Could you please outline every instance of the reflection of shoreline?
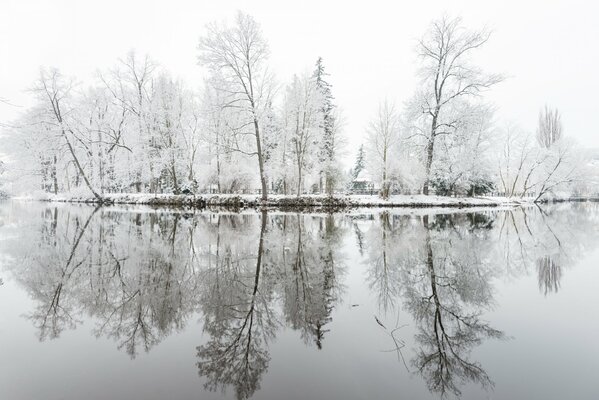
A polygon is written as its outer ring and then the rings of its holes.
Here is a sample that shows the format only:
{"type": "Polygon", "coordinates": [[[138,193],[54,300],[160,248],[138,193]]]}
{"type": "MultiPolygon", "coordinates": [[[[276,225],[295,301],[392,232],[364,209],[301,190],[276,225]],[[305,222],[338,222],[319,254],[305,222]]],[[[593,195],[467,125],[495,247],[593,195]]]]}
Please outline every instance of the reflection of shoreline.
{"type": "Polygon", "coordinates": [[[434,393],[459,393],[461,381],[477,382],[487,388],[492,382],[478,363],[469,359],[469,352],[488,338],[502,338],[502,333],[481,320],[485,312],[493,307],[493,289],[490,283],[495,277],[537,272],[540,292],[548,295],[558,290],[561,276],[591,242],[597,217],[591,212],[581,212],[579,207],[536,208],[501,211],[488,209],[483,212],[422,215],[397,213],[390,210],[376,215],[350,214],[302,214],[248,211],[241,213],[214,214],[204,211],[164,213],[154,210],[133,213],[114,207],[67,206],[49,208],[47,203],[32,214],[30,208],[14,209],[21,235],[2,244],[17,264],[10,272],[35,301],[36,311],[29,316],[42,339],[59,337],[63,330],[77,328],[83,315],[91,315],[97,322],[94,335],[110,337],[133,358],[142,349],[147,352],[169,335],[183,329],[193,314],[202,313],[209,341],[197,348],[198,370],[210,390],[233,386],[239,398],[250,398],[258,389],[270,361],[269,344],[283,325],[298,331],[305,344],[319,349],[327,344],[327,332],[332,329],[332,312],[343,298],[342,279],[345,268],[341,243],[351,234],[368,268],[367,284],[376,295],[381,312],[393,312],[400,306],[413,315],[417,330],[415,354],[408,357],[434,393]]]}

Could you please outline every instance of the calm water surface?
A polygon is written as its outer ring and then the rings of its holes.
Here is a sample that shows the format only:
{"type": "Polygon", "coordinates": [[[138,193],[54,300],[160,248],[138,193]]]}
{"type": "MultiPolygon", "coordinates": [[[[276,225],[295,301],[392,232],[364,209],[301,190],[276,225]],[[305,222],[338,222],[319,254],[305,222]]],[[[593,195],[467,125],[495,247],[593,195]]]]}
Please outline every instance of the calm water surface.
{"type": "Polygon", "coordinates": [[[9,400],[50,399],[434,399],[599,399],[596,381],[599,374],[599,267],[599,207],[594,204],[573,204],[539,208],[456,213],[428,211],[353,212],[349,214],[238,213],[46,204],[13,201],[0,204],[0,398],[9,400]]]}

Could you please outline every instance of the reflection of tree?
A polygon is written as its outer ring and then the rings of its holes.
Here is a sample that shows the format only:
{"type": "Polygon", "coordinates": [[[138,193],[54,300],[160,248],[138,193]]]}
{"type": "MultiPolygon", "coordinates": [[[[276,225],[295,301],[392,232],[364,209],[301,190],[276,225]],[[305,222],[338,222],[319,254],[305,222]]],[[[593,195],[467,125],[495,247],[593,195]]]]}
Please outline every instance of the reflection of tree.
{"type": "MultiPolygon", "coordinates": [[[[475,256],[462,254],[463,246],[455,246],[454,240],[463,245],[470,242],[467,246],[471,248],[476,247],[477,230],[481,223],[474,220],[467,221],[451,218],[441,217],[429,223],[429,216],[423,216],[424,238],[424,256],[423,263],[415,267],[407,275],[409,280],[405,288],[407,308],[414,315],[418,330],[415,338],[420,347],[411,363],[424,378],[430,390],[444,396],[449,393],[460,394],[460,385],[468,381],[480,383],[484,387],[491,386],[491,380],[479,363],[469,360],[469,355],[473,347],[480,345],[487,338],[501,338],[504,334],[480,319],[483,310],[489,307],[492,300],[489,282],[489,271],[475,256]]],[[[484,229],[490,228],[489,224],[483,223],[484,229]]]]}
{"type": "Polygon", "coordinates": [[[291,221],[283,225],[291,231],[290,225],[295,225],[296,233],[288,243],[290,255],[285,254],[283,262],[284,268],[283,272],[284,310],[287,321],[292,328],[300,330],[302,337],[306,343],[313,341],[320,350],[325,334],[328,330],[324,327],[331,321],[331,313],[337,299],[336,286],[336,259],[333,249],[339,239],[339,230],[332,215],[319,219],[318,228],[310,229],[306,228],[307,219],[299,214],[291,221]],[[296,242],[292,243],[293,238],[296,242]]]}
{"type": "Polygon", "coordinates": [[[177,214],[160,218],[153,214],[146,218],[136,218],[134,225],[146,234],[138,236],[139,231],[129,237],[140,241],[134,240],[131,247],[121,246],[114,237],[104,256],[105,260],[98,269],[95,281],[95,297],[92,312],[99,320],[96,330],[96,336],[106,335],[115,339],[119,348],[124,348],[131,357],[135,357],[139,346],[147,352],[165,337],[182,328],[187,315],[192,312],[196,301],[194,297],[196,277],[190,268],[189,252],[180,254],[181,246],[187,243],[184,230],[179,231],[181,216],[177,214]],[[147,239],[147,247],[142,247],[147,239]],[[149,229],[150,233],[144,232],[149,229]]]}
{"type": "MultiPolygon", "coordinates": [[[[43,299],[38,305],[30,317],[39,331],[40,341],[48,337],[55,338],[67,327],[73,329],[76,325],[76,319],[74,315],[76,306],[73,301],[72,294],[69,290],[69,282],[87,260],[86,258],[80,258],[76,257],[79,246],[92,218],[99,208],[95,207],[89,214],[83,225],[80,227],[79,218],[75,217],[75,230],[72,242],[65,237],[65,245],[69,246],[68,256],[64,262],[60,260],[47,266],[49,270],[43,284],[32,287],[33,295],[38,298],[43,299]]],[[[55,208],[52,215],[46,209],[44,213],[45,218],[51,215],[49,224],[44,224],[42,234],[44,245],[56,247],[55,237],[56,233],[57,209],[55,208]]],[[[45,260],[40,257],[37,262],[43,265],[45,260]]]]}
{"type": "Polygon", "coordinates": [[[284,318],[289,326],[300,331],[306,343],[312,342],[321,347],[338,293],[336,256],[334,249],[341,235],[332,215],[323,218],[298,215],[282,215],[270,216],[264,211],[260,218],[260,235],[256,238],[249,232],[238,240],[232,239],[224,218],[219,220],[216,238],[215,259],[203,274],[204,286],[201,302],[204,315],[204,330],[209,336],[208,342],[197,348],[199,374],[206,378],[206,389],[215,390],[220,387],[233,386],[238,398],[250,398],[259,387],[261,379],[268,367],[269,359],[268,343],[274,336],[280,320],[274,310],[275,294],[279,288],[282,295],[284,318]]]}
{"type": "Polygon", "coordinates": [[[398,246],[392,237],[393,233],[390,213],[386,212],[382,212],[379,217],[379,224],[374,225],[369,232],[368,238],[370,246],[369,256],[367,262],[369,266],[368,281],[370,289],[374,291],[378,297],[378,304],[381,311],[386,312],[396,306],[396,302],[400,294],[400,281],[398,265],[394,261],[393,247],[398,246]]]}
{"type": "Polygon", "coordinates": [[[479,363],[470,359],[471,350],[489,338],[503,338],[503,333],[482,320],[482,316],[493,304],[492,279],[506,273],[513,275],[525,273],[536,267],[540,290],[545,293],[558,291],[564,263],[572,263],[572,249],[582,248],[595,221],[597,213],[581,212],[573,206],[564,210],[519,208],[514,210],[427,216],[389,215],[381,214],[379,221],[368,230],[368,280],[370,287],[378,297],[380,310],[395,309],[397,301],[403,298],[405,307],[414,317],[418,332],[415,338],[418,348],[412,364],[425,379],[431,390],[444,396],[451,393],[459,394],[460,386],[468,382],[477,382],[484,387],[492,386],[491,380],[479,363]]]}
{"type": "Polygon", "coordinates": [[[378,222],[369,230],[368,276],[370,287],[377,294],[379,306],[384,312],[396,308],[396,302],[403,297],[405,309],[413,316],[417,330],[415,337],[417,349],[411,363],[424,378],[430,390],[443,396],[451,393],[459,394],[461,385],[467,382],[476,382],[485,387],[491,386],[491,380],[479,363],[470,359],[471,350],[488,338],[500,338],[504,335],[481,319],[482,313],[492,305],[492,292],[490,281],[495,273],[495,266],[488,256],[493,246],[490,236],[494,228],[493,216],[489,214],[459,214],[416,217],[407,215],[390,215],[383,212],[378,222]]]}
{"type": "Polygon", "coordinates": [[[358,224],[354,222],[353,225],[354,230],[356,238],[356,242],[361,256],[365,255],[364,254],[364,248],[366,247],[365,242],[364,235],[358,224]]]}
{"type": "Polygon", "coordinates": [[[460,394],[459,385],[468,381],[477,382],[486,388],[493,383],[479,363],[468,359],[472,348],[479,345],[487,338],[502,338],[504,334],[480,319],[483,309],[489,305],[490,297],[486,294],[490,291],[488,280],[477,264],[464,264],[451,253],[451,248],[442,243],[435,242],[433,234],[436,228],[429,223],[429,219],[426,215],[423,219],[426,236],[424,244],[426,249],[425,267],[418,284],[407,290],[409,308],[415,316],[418,327],[416,339],[420,346],[412,363],[423,376],[431,390],[444,396],[449,393],[460,394]]]}
{"type": "Polygon", "coordinates": [[[147,351],[166,336],[183,326],[186,317],[195,307],[196,274],[188,252],[180,251],[188,239],[180,229],[180,214],[134,213],[113,212],[109,209],[73,206],[68,208],[47,208],[42,210],[42,222],[23,229],[23,234],[29,239],[20,241],[17,276],[37,302],[36,311],[30,316],[37,328],[41,339],[58,337],[66,327],[74,328],[82,313],[97,317],[96,334],[112,337],[134,358],[139,347],[147,351]]]}
{"type": "Polygon", "coordinates": [[[540,257],[536,261],[536,265],[538,280],[539,290],[546,295],[549,293],[553,292],[557,293],[559,289],[562,272],[561,267],[557,261],[552,257],[548,255],[540,257]]]}
{"type": "Polygon", "coordinates": [[[585,253],[583,249],[597,237],[591,233],[596,232],[596,213],[589,209],[594,206],[586,206],[581,210],[580,205],[574,204],[567,207],[561,206],[526,208],[505,211],[497,216],[500,227],[497,237],[498,258],[503,260],[508,274],[526,273],[534,267],[537,275],[539,290],[545,295],[558,291],[565,266],[575,264],[576,258],[585,253]]]}
{"type": "Polygon", "coordinates": [[[206,387],[213,390],[220,386],[233,385],[238,399],[250,398],[259,387],[262,375],[267,369],[270,358],[267,347],[268,340],[274,336],[276,321],[270,307],[270,290],[263,277],[264,238],[268,215],[263,211],[261,218],[261,225],[254,271],[250,268],[246,258],[235,259],[231,257],[235,254],[229,248],[221,263],[211,275],[212,279],[205,308],[205,317],[204,330],[211,336],[207,343],[197,348],[199,360],[198,364],[199,374],[207,378],[206,387]]]}
{"type": "Polygon", "coordinates": [[[292,327],[300,330],[306,342],[321,348],[333,309],[339,297],[340,242],[343,237],[342,220],[334,216],[220,214],[152,211],[146,212],[123,212],[119,209],[76,206],[53,208],[39,206],[41,214],[34,216],[24,209],[21,239],[10,249],[15,255],[14,271],[18,281],[28,289],[35,301],[37,312],[32,316],[43,338],[56,338],[65,327],[73,327],[83,314],[94,317],[94,334],[113,338],[119,347],[133,357],[140,351],[148,351],[169,335],[183,328],[191,314],[202,311],[208,342],[198,348],[198,368],[210,389],[232,385],[240,398],[246,398],[256,391],[269,363],[268,342],[273,338],[280,321],[286,320],[292,327]],[[277,315],[279,298],[282,302],[282,315],[277,315]]]}

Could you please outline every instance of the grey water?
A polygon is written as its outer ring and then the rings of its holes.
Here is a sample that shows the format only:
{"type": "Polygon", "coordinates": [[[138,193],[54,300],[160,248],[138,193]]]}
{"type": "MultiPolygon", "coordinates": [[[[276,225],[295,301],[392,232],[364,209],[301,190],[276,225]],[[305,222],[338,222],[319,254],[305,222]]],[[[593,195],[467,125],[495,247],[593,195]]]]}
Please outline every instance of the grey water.
{"type": "Polygon", "coordinates": [[[12,201],[0,203],[0,398],[9,400],[52,399],[411,399],[598,399],[596,380],[599,373],[599,289],[599,206],[587,203],[494,210],[422,210],[354,211],[346,213],[223,212],[116,207],[12,201]]]}

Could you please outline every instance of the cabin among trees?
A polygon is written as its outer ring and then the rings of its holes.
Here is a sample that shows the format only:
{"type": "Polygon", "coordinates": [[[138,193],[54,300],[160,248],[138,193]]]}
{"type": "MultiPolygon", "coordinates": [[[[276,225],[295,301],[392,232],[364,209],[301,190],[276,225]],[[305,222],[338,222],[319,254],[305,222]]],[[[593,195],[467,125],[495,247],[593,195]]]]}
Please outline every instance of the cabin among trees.
{"type": "Polygon", "coordinates": [[[370,174],[365,170],[361,170],[353,179],[350,184],[350,192],[353,194],[373,194],[377,193],[377,189],[375,183],[370,176],[370,174]]]}

